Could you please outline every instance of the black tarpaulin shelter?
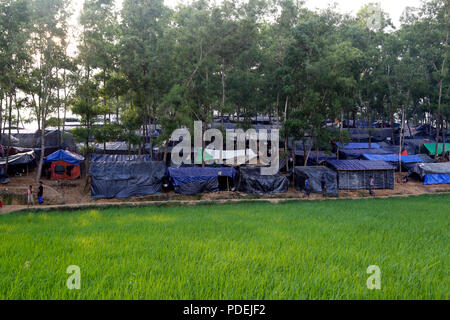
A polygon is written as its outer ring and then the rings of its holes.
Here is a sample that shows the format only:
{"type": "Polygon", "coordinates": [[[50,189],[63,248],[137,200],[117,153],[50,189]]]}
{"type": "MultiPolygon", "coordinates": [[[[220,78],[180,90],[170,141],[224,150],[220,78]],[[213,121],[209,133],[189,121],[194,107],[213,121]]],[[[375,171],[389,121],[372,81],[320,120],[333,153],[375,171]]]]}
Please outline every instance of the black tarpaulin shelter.
{"type": "Polygon", "coordinates": [[[379,154],[377,155],[389,154],[390,152],[380,148],[376,149],[369,149],[363,148],[365,149],[356,149],[340,150],[339,153],[340,159],[351,160],[356,160],[361,159],[363,154],[379,154]]]}
{"type": "Polygon", "coordinates": [[[327,167],[323,166],[296,166],[294,169],[294,176],[295,186],[297,190],[304,190],[305,182],[306,178],[309,178],[311,190],[311,192],[316,193],[322,193],[322,189],[321,182],[323,177],[325,178],[326,186],[326,194],[333,195],[338,195],[337,177],[337,173],[333,170],[327,167]]]}
{"type": "MultiPolygon", "coordinates": [[[[315,166],[319,165],[323,162],[330,160],[336,160],[336,155],[332,153],[328,154],[324,152],[320,151],[317,153],[314,151],[310,151],[307,162],[308,167],[309,166],[315,166]]],[[[295,163],[301,165],[305,164],[304,163],[305,155],[304,156],[304,151],[295,151],[295,163]]]]}
{"type": "Polygon", "coordinates": [[[375,189],[394,189],[395,179],[394,173],[396,168],[384,161],[354,160],[334,160],[327,163],[338,173],[338,188],[341,190],[348,190],[367,189],[369,186],[369,181],[371,175],[374,179],[375,189]]]}
{"type": "Polygon", "coordinates": [[[283,193],[288,191],[289,185],[289,180],[279,172],[274,175],[261,175],[261,167],[240,167],[238,180],[237,187],[238,191],[239,191],[251,194],[264,194],[283,193]]]}
{"type": "Polygon", "coordinates": [[[162,186],[162,181],[166,171],[166,165],[162,162],[135,162],[130,161],[126,162],[92,162],[89,171],[92,178],[91,187],[91,198],[127,198],[135,196],[141,196],[153,194],[161,192],[162,186]]]}
{"type": "Polygon", "coordinates": [[[231,167],[171,167],[167,169],[167,174],[174,188],[175,192],[188,195],[204,193],[205,192],[213,192],[219,190],[219,177],[225,177],[234,180],[237,171],[231,167]]]}

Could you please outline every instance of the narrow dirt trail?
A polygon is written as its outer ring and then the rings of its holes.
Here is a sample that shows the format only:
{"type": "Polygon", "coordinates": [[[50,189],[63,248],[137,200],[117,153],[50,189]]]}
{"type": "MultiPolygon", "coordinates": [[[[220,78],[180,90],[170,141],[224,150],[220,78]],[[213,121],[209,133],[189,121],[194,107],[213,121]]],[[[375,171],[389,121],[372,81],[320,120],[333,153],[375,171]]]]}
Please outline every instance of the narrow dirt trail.
{"type": "MultiPolygon", "coordinates": [[[[384,195],[371,197],[367,196],[353,197],[329,197],[325,198],[319,197],[312,197],[308,198],[304,197],[294,198],[270,198],[248,199],[225,199],[203,200],[175,200],[153,201],[145,201],[101,202],[94,202],[73,204],[55,205],[37,205],[30,207],[23,205],[12,205],[3,207],[0,212],[0,215],[15,213],[58,211],[73,211],[86,209],[125,208],[141,207],[164,206],[190,206],[210,204],[250,203],[267,202],[275,204],[292,201],[325,201],[348,200],[373,199],[402,198],[417,196],[418,195],[405,194],[401,195],[384,195]]],[[[450,194],[450,192],[430,192],[419,194],[419,195],[432,194],[450,194]]]]}

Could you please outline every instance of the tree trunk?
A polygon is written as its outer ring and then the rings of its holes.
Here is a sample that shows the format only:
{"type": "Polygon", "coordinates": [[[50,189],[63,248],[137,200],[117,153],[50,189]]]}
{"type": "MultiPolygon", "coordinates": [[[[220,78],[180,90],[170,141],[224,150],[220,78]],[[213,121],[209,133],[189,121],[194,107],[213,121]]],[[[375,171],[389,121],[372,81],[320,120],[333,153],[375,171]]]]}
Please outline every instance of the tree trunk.
{"type": "Polygon", "coordinates": [[[223,58],[222,65],[221,75],[222,89],[222,101],[221,118],[221,123],[223,129],[224,127],[224,118],[225,100],[225,78],[224,63],[225,63],[223,58]]]}
{"type": "Polygon", "coordinates": [[[41,177],[42,173],[44,157],[45,157],[45,136],[46,120],[46,116],[45,107],[42,111],[42,117],[41,136],[41,149],[40,160],[38,166],[38,168],[35,181],[38,183],[41,177]]]}
{"type": "MultiPolygon", "coordinates": [[[[288,104],[288,100],[289,96],[286,96],[285,105],[284,120],[285,124],[287,120],[288,104]]],[[[288,136],[286,133],[285,138],[285,152],[289,151],[288,150],[288,136]]],[[[286,162],[287,170],[290,169],[288,168],[288,164],[286,162]]]]}
{"type": "Polygon", "coordinates": [[[166,140],[164,147],[164,151],[163,162],[166,163],[167,159],[168,150],[169,140],[166,140]]]}
{"type": "Polygon", "coordinates": [[[10,93],[9,107],[8,111],[9,113],[9,117],[8,121],[9,125],[8,132],[8,147],[6,155],[6,171],[8,170],[9,158],[10,151],[11,145],[11,127],[12,109],[12,96],[10,93]]]}

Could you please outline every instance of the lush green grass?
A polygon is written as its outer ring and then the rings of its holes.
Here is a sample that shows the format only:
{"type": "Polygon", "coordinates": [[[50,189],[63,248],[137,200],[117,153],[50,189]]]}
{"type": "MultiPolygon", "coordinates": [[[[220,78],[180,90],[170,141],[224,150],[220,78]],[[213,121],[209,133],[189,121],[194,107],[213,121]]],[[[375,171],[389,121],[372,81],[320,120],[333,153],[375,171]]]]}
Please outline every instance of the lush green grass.
{"type": "Polygon", "coordinates": [[[208,206],[95,210],[75,212],[15,214],[0,216],[0,299],[268,299],[448,299],[449,234],[450,194],[400,199],[341,200],[322,202],[309,201],[274,204],[263,203],[208,206]],[[66,268],[70,265],[78,265],[81,269],[81,290],[68,290],[66,268]],[[367,290],[368,265],[378,265],[381,269],[381,290],[367,290]]]}

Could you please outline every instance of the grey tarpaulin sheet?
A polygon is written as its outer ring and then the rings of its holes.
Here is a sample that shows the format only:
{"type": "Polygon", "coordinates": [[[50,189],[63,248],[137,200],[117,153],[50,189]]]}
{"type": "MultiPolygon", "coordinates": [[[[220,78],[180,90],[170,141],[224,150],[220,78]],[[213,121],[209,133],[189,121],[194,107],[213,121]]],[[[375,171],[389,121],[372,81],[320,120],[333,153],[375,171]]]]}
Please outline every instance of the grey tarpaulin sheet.
{"type": "Polygon", "coordinates": [[[91,187],[91,196],[94,198],[126,198],[136,196],[140,196],[152,194],[160,192],[162,187],[162,180],[166,171],[166,165],[162,162],[120,162],[116,163],[100,162],[92,162],[89,172],[92,178],[91,187]]]}
{"type": "Polygon", "coordinates": [[[289,180],[284,176],[279,173],[272,175],[261,175],[260,171],[260,167],[241,167],[240,169],[238,181],[237,186],[238,191],[239,191],[251,194],[262,194],[283,193],[288,191],[289,185],[289,180]]]}
{"type": "Polygon", "coordinates": [[[321,185],[322,177],[325,177],[326,187],[326,194],[334,195],[338,195],[337,174],[334,170],[323,166],[297,166],[294,170],[294,174],[295,186],[297,190],[304,190],[305,181],[307,176],[309,179],[311,188],[311,192],[316,193],[322,193],[322,187],[321,185]]]}

